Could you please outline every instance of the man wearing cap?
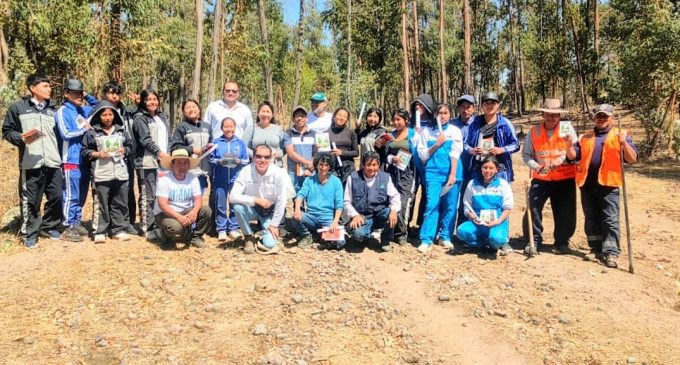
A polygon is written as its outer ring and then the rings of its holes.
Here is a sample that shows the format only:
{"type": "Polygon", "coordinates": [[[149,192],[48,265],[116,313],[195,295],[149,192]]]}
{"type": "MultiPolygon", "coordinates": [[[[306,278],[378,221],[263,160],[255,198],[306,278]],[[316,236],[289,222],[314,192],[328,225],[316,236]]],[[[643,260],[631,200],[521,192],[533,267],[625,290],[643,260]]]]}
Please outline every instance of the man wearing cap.
{"type": "Polygon", "coordinates": [[[499,160],[501,167],[497,175],[510,183],[514,181],[514,177],[512,165],[511,154],[519,151],[520,145],[514,127],[510,121],[501,115],[499,111],[500,107],[500,100],[497,94],[493,92],[488,92],[482,96],[482,107],[483,115],[476,116],[473,121],[469,124],[466,138],[465,139],[465,150],[469,156],[467,165],[472,179],[481,176],[480,170],[482,158],[486,155],[494,155],[499,160]]]}
{"type": "Polygon", "coordinates": [[[578,161],[576,173],[576,183],[580,187],[582,207],[585,218],[584,228],[590,249],[590,253],[585,258],[592,261],[601,260],[607,267],[614,268],[618,267],[618,257],[620,253],[619,190],[622,184],[622,167],[621,154],[627,163],[634,163],[638,160],[637,149],[627,131],[614,127],[613,106],[609,104],[600,104],[595,109],[595,126],[593,130],[587,131],[579,137],[578,143],[572,146],[567,152],[567,158],[578,161]]]}
{"type": "Polygon", "coordinates": [[[62,158],[64,179],[63,192],[63,205],[64,225],[68,227],[62,234],[61,238],[68,241],[81,242],[83,236],[88,234],[87,230],[81,225],[82,217],[82,208],[89,192],[90,176],[90,170],[89,161],[81,161],[81,145],[84,134],[91,128],[87,119],[90,115],[97,100],[93,97],[84,93],[83,83],[77,79],[68,79],[64,86],[64,102],[57,112],[55,119],[62,141],[62,158]]]}
{"type": "Polygon", "coordinates": [[[316,133],[323,133],[328,132],[332,124],[332,114],[326,111],[328,101],[324,92],[318,92],[311,96],[311,115],[308,115],[308,128],[316,133]]]}
{"type": "Polygon", "coordinates": [[[300,190],[305,178],[312,175],[314,171],[313,156],[316,152],[315,139],[315,132],[310,129],[307,124],[308,118],[306,109],[302,106],[297,106],[293,111],[292,117],[293,119],[293,124],[289,130],[284,134],[282,142],[288,158],[287,164],[288,174],[296,192],[300,190]]]}
{"type": "Polygon", "coordinates": [[[172,172],[159,178],[156,190],[156,199],[154,208],[155,220],[162,234],[161,241],[164,245],[173,247],[179,239],[184,241],[200,249],[205,246],[203,235],[208,232],[212,223],[211,216],[211,209],[203,204],[201,188],[198,178],[188,171],[196,168],[200,162],[197,158],[191,158],[185,149],[178,149],[173,151],[170,157],[161,160],[161,167],[172,172]]]}
{"type": "Polygon", "coordinates": [[[236,123],[236,127],[235,134],[238,138],[242,138],[246,130],[254,127],[251,110],[244,104],[239,101],[240,92],[239,85],[234,81],[226,81],[223,86],[223,99],[211,102],[206,109],[204,116],[203,121],[211,125],[213,136],[220,136],[223,134],[222,129],[222,122],[226,117],[230,117],[234,119],[236,123]]]}
{"type": "MultiPolygon", "coordinates": [[[[464,142],[466,139],[469,126],[474,119],[475,107],[475,98],[471,95],[462,95],[456,102],[458,114],[458,117],[451,121],[452,124],[460,129],[462,136],[464,142]]],[[[470,163],[470,156],[464,147],[459,161],[461,163],[463,171],[463,178],[461,188],[464,192],[470,179],[470,173],[468,164],[470,163]]],[[[464,213],[463,198],[464,194],[460,194],[459,208],[457,218],[457,225],[467,219],[464,213]]]]}
{"type": "Polygon", "coordinates": [[[18,148],[20,173],[19,188],[20,206],[22,218],[20,233],[25,246],[30,249],[37,247],[39,234],[55,240],[59,239],[60,235],[57,229],[62,221],[61,205],[63,176],[60,168],[61,164],[55,121],[56,107],[51,99],[51,87],[47,76],[32,74],[25,81],[30,94],[9,106],[2,128],[3,138],[18,148]],[[41,218],[40,212],[43,192],[47,198],[41,218]]]}
{"type": "MultiPolygon", "coordinates": [[[[577,138],[576,133],[570,122],[560,121],[560,114],[568,112],[561,109],[561,103],[559,99],[546,99],[542,108],[537,109],[542,112],[542,122],[532,127],[526,136],[522,153],[523,161],[530,169],[532,179],[529,191],[533,227],[534,249],[528,243],[524,250],[526,254],[531,256],[535,255],[543,242],[542,235],[543,230],[542,219],[542,211],[546,201],[550,198],[554,221],[554,245],[558,253],[570,253],[569,240],[575,232],[576,222],[576,186],[575,182],[576,166],[566,159],[567,149],[571,147],[577,138]]],[[[528,221],[525,215],[525,222],[523,226],[526,236],[528,221]]]]}

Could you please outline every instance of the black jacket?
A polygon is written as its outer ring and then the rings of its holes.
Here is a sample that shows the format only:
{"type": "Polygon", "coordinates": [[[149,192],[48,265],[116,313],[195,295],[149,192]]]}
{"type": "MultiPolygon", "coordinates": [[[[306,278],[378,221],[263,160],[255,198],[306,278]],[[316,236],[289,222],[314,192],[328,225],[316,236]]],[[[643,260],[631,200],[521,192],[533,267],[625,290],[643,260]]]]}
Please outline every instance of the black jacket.
{"type": "MultiPolygon", "coordinates": [[[[158,145],[158,128],[156,122],[152,116],[145,110],[140,109],[134,117],[133,128],[133,133],[135,157],[134,163],[136,168],[147,169],[155,169],[159,167],[158,160],[158,156],[161,151],[158,145]]],[[[170,146],[171,130],[165,114],[160,111],[157,115],[165,125],[167,132],[167,145],[170,146]]]]}

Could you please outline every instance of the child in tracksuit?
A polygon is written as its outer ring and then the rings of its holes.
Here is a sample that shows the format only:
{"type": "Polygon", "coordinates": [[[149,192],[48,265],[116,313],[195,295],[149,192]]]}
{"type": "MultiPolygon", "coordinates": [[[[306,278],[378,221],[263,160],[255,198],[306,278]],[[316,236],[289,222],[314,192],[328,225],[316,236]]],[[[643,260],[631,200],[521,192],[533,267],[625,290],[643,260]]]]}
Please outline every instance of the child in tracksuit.
{"type": "Polygon", "coordinates": [[[212,141],[217,147],[210,156],[210,163],[214,167],[212,185],[214,189],[216,208],[216,229],[218,233],[218,242],[226,242],[228,232],[234,239],[239,236],[238,230],[239,228],[238,223],[233,212],[229,212],[227,208],[228,195],[232,188],[238,174],[242,167],[249,163],[247,147],[244,141],[234,135],[236,127],[234,119],[227,117],[222,122],[222,127],[223,135],[212,141]]]}
{"type": "Polygon", "coordinates": [[[92,108],[89,104],[94,104],[97,100],[90,95],[84,96],[83,91],[83,83],[76,79],[69,79],[64,86],[64,102],[57,112],[55,119],[62,141],[62,164],[64,177],[62,207],[64,220],[64,224],[68,228],[62,233],[61,238],[68,241],[79,242],[83,241],[82,236],[87,235],[87,230],[81,225],[82,217],[82,208],[88,195],[90,179],[90,167],[86,161],[81,162],[81,144],[83,136],[89,129],[86,119],[91,115],[92,108]]]}
{"type": "Polygon", "coordinates": [[[90,120],[91,130],[85,134],[82,144],[82,155],[85,160],[92,161],[92,173],[95,186],[95,206],[93,214],[93,231],[95,244],[105,242],[107,231],[113,239],[130,240],[130,236],[126,231],[129,226],[128,203],[129,175],[125,157],[132,153],[132,142],[123,125],[123,120],[113,104],[107,101],[101,101],[97,106],[90,120]]]}

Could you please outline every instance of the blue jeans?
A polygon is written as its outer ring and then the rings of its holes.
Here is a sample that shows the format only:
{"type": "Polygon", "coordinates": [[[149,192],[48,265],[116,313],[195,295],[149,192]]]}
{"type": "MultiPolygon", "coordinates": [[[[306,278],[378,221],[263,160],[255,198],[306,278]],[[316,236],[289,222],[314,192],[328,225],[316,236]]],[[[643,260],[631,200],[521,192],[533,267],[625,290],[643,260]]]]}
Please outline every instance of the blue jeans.
{"type": "MultiPolygon", "coordinates": [[[[319,228],[327,227],[331,225],[333,221],[333,216],[325,217],[317,217],[312,215],[302,211],[301,222],[295,221],[298,232],[302,237],[304,237],[316,232],[319,228]]],[[[338,241],[338,245],[344,245],[345,239],[338,241]]]]}
{"type": "Polygon", "coordinates": [[[584,228],[587,238],[588,244],[594,252],[617,255],[620,255],[620,224],[619,217],[620,213],[619,198],[619,188],[615,188],[603,186],[596,183],[586,183],[581,189],[581,200],[583,211],[585,218],[584,228]]]}
{"type": "Polygon", "coordinates": [[[307,176],[297,176],[295,172],[288,172],[290,178],[296,193],[300,190],[306,177],[307,176]]]}
{"type": "Polygon", "coordinates": [[[487,245],[497,249],[501,247],[509,242],[509,227],[508,218],[499,225],[492,227],[477,225],[471,221],[466,221],[458,227],[458,237],[471,247],[482,247],[487,245]]]}
{"type": "Polygon", "coordinates": [[[253,232],[249,222],[254,219],[257,219],[263,228],[262,243],[268,249],[272,248],[276,245],[277,241],[268,229],[271,222],[272,215],[264,216],[260,216],[253,207],[240,204],[234,204],[232,207],[237,221],[241,229],[244,236],[249,236],[253,235],[253,232]]]}
{"type": "Polygon", "coordinates": [[[438,231],[440,240],[450,241],[456,222],[461,182],[457,181],[451,188],[447,194],[440,198],[441,192],[449,177],[428,174],[426,182],[426,205],[423,223],[421,227],[420,234],[421,243],[431,245],[438,227],[437,226],[439,221],[439,229],[438,231]]]}
{"type": "Polygon", "coordinates": [[[390,207],[385,208],[377,214],[371,215],[364,215],[364,225],[351,231],[351,237],[359,242],[363,242],[373,237],[372,232],[377,229],[383,229],[380,241],[382,245],[388,245],[393,238],[394,234],[394,227],[390,227],[388,223],[390,207]]]}

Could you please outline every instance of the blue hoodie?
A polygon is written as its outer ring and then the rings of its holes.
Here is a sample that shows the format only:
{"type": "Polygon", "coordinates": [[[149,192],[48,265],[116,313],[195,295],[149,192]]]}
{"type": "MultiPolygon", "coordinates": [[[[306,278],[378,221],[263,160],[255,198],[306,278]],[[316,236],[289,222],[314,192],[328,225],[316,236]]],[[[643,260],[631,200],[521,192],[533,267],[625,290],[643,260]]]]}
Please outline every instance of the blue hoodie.
{"type": "Polygon", "coordinates": [[[86,104],[82,106],[77,106],[69,101],[65,101],[63,105],[58,109],[55,119],[59,133],[63,142],[61,154],[62,156],[62,163],[81,165],[81,144],[83,136],[88,129],[79,125],[86,121],[94,109],[89,105],[96,105],[97,99],[90,95],[86,95],[85,100],[86,104]]]}

